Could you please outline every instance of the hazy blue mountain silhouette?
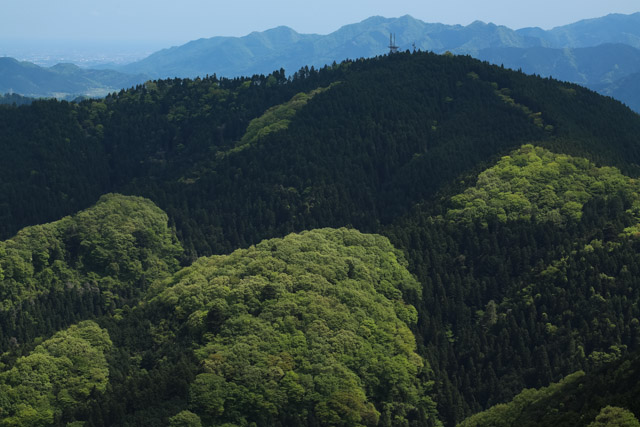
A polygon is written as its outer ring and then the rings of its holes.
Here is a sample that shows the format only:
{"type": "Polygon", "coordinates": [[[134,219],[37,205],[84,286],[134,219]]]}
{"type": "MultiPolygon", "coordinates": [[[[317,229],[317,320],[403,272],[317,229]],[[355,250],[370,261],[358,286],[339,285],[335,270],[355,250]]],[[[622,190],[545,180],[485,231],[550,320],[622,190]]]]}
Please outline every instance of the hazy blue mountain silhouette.
{"type": "Polygon", "coordinates": [[[603,17],[583,20],[546,31],[536,27],[520,29],[516,31],[519,35],[540,39],[545,47],[588,47],[606,43],[621,43],[640,48],[640,12],[628,15],[620,14],[610,14],[603,17]]]}
{"type": "Polygon", "coordinates": [[[98,96],[143,82],[147,78],[195,77],[215,74],[227,77],[269,73],[283,67],[289,75],[305,66],[319,67],[349,58],[371,57],[388,53],[389,35],[393,33],[401,50],[419,49],[443,53],[467,54],[496,64],[530,73],[578,83],[622,100],[631,106],[640,104],[640,96],[632,88],[640,86],[640,78],[634,74],[640,72],[640,12],[631,15],[612,14],[546,30],[536,27],[514,30],[504,26],[476,21],[466,26],[424,22],[407,15],[397,18],[371,17],[361,22],[347,25],[327,35],[301,34],[288,27],[282,26],[262,32],[253,32],[243,37],[217,37],[195,40],[182,45],[161,50],[142,60],[111,70],[87,70],[68,64],[45,68],[3,57],[0,63],[0,93],[13,92],[35,97],[84,95],[98,96]]]}
{"type": "Polygon", "coordinates": [[[603,84],[594,86],[593,88],[602,94],[610,96],[623,102],[628,106],[637,112],[640,112],[640,72],[637,72],[624,77],[610,84],[603,84]]]}
{"type": "Polygon", "coordinates": [[[0,93],[18,93],[22,95],[34,97],[56,97],[60,98],[75,97],[79,95],[92,96],[103,96],[110,92],[133,86],[147,80],[148,76],[138,75],[131,75],[112,70],[93,70],[83,69],[73,64],[59,64],[49,68],[42,67],[29,62],[21,62],[9,57],[2,57],[0,61],[0,93]]]}
{"type": "Polygon", "coordinates": [[[632,73],[640,71],[640,50],[624,44],[604,44],[595,47],[577,48],[565,48],[561,49],[541,47],[525,48],[495,48],[483,49],[476,56],[480,59],[514,69],[521,69],[527,73],[553,77],[562,80],[569,81],[592,87],[604,84],[612,83],[632,73]]]}
{"type": "MultiPolygon", "coordinates": [[[[255,32],[243,37],[216,37],[192,41],[184,45],[161,50],[140,61],[121,67],[122,71],[130,73],[143,73],[157,78],[174,77],[193,77],[216,73],[222,76],[262,74],[281,68],[293,72],[306,65],[318,67],[348,58],[369,57],[388,52],[389,33],[395,33],[397,45],[403,50],[416,48],[441,53],[447,51],[458,54],[468,54],[479,56],[488,49],[513,48],[570,48],[591,47],[603,44],[626,44],[640,49],[640,13],[630,15],[613,14],[600,18],[581,21],[546,31],[539,28],[528,28],[516,30],[503,26],[476,21],[466,26],[423,22],[408,15],[398,18],[372,17],[358,23],[347,25],[328,35],[300,34],[288,27],[279,27],[262,32],[255,32]]],[[[548,51],[551,58],[558,56],[557,52],[548,51]]],[[[542,54],[541,61],[549,61],[542,54]]],[[[509,57],[518,56],[514,51],[509,57]]]]}

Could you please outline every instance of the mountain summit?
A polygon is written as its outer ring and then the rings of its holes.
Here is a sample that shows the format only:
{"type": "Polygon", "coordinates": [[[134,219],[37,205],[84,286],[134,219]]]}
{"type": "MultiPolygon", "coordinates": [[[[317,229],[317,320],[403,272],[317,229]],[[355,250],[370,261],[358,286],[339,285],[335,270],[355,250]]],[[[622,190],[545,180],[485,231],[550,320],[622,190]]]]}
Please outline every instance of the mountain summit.
{"type": "Polygon", "coordinates": [[[230,77],[242,75],[265,74],[280,68],[290,71],[294,71],[305,65],[319,67],[349,58],[370,57],[386,53],[389,33],[397,34],[397,43],[403,51],[414,48],[440,53],[447,52],[477,56],[482,49],[499,48],[530,48],[535,47],[558,48],[573,48],[594,46],[606,43],[622,43],[640,49],[640,13],[629,15],[612,14],[605,17],[581,21],[546,31],[539,28],[529,28],[514,30],[504,26],[476,21],[466,26],[424,22],[407,15],[397,18],[371,17],[358,23],[347,25],[327,35],[301,34],[288,27],[279,27],[262,32],[253,32],[243,37],[216,37],[192,41],[184,45],[159,51],[140,61],[124,66],[121,70],[130,73],[144,73],[157,78],[188,77],[202,76],[213,74],[230,77]]]}

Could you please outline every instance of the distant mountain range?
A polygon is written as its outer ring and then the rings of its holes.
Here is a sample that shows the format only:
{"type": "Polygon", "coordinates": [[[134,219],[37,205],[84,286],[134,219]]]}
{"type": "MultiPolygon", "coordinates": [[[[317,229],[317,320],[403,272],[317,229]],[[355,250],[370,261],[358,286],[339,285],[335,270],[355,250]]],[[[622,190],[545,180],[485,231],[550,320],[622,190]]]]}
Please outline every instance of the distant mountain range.
{"type": "Polygon", "coordinates": [[[372,17],[359,23],[345,26],[328,35],[300,34],[287,27],[280,27],[262,32],[255,32],[243,37],[217,37],[192,41],[184,45],[159,51],[140,61],[121,67],[122,72],[147,74],[155,78],[176,77],[191,77],[214,74],[231,77],[241,75],[265,74],[281,67],[291,73],[306,65],[318,67],[348,58],[369,57],[388,53],[389,34],[394,33],[400,50],[412,49],[429,50],[438,53],[449,51],[456,54],[467,54],[506,67],[577,83],[618,99],[640,112],[640,12],[631,15],[613,14],[599,18],[585,20],[548,30],[529,28],[513,30],[508,27],[477,21],[467,26],[426,23],[408,16],[397,18],[372,17]]]}
{"type": "MultiPolygon", "coordinates": [[[[192,77],[215,73],[224,76],[263,74],[282,67],[291,72],[305,65],[317,67],[347,58],[370,57],[388,52],[389,33],[395,33],[397,43],[401,50],[416,48],[441,53],[449,50],[453,53],[479,56],[488,49],[515,48],[521,49],[540,48],[577,48],[590,47],[606,44],[624,44],[634,48],[640,48],[640,12],[632,15],[610,15],[600,18],[583,21],[546,31],[539,28],[528,28],[517,30],[477,21],[467,26],[426,23],[407,15],[399,18],[372,17],[359,23],[345,26],[328,35],[300,34],[287,27],[280,27],[259,33],[255,32],[243,37],[217,37],[195,40],[184,45],[159,51],[140,61],[121,67],[121,71],[132,73],[144,73],[156,78],[175,77],[192,77]]],[[[550,51],[552,57],[557,54],[550,51]]]]}
{"type": "Polygon", "coordinates": [[[41,67],[29,62],[20,62],[12,58],[4,57],[0,59],[0,93],[16,93],[31,97],[55,97],[61,99],[72,99],[81,95],[95,97],[101,97],[111,92],[130,87],[148,80],[148,76],[122,73],[114,70],[98,70],[84,69],[72,64],[58,64],[49,68],[41,67]]]}
{"type": "Polygon", "coordinates": [[[598,88],[598,85],[593,88],[604,95],[610,96],[623,102],[637,112],[640,112],[640,71],[627,76],[609,85],[598,88]]]}
{"type": "Polygon", "coordinates": [[[594,47],[574,48],[550,48],[544,47],[516,48],[508,47],[483,49],[475,56],[480,59],[514,69],[520,68],[528,73],[554,77],[558,79],[572,82],[587,86],[591,86],[595,84],[610,84],[640,70],[640,50],[624,44],[605,44],[594,47]]]}
{"type": "Polygon", "coordinates": [[[0,93],[9,90],[31,96],[58,96],[62,94],[79,94],[87,96],[98,96],[152,79],[214,75],[229,77],[269,73],[283,67],[290,75],[304,66],[319,67],[349,58],[371,57],[387,53],[390,33],[396,34],[396,42],[401,50],[414,49],[470,55],[506,67],[577,83],[617,98],[640,112],[640,12],[631,15],[613,14],[546,30],[537,27],[514,30],[504,26],[476,21],[466,26],[423,22],[408,15],[398,18],[371,17],[359,23],[347,25],[328,35],[301,34],[288,27],[279,27],[262,32],[255,32],[243,37],[216,37],[192,41],[183,45],[161,50],[142,60],[108,70],[83,70],[68,64],[42,69],[30,64],[10,62],[11,70],[0,61],[0,93]]]}

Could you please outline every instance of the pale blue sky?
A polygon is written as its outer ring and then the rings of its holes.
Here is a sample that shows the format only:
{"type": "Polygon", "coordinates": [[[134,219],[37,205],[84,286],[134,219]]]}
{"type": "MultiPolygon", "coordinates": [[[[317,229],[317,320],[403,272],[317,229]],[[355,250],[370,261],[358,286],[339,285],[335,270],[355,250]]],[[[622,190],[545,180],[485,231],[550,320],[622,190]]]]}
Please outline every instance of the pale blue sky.
{"type": "Polygon", "coordinates": [[[239,36],[285,24],[299,32],[327,34],[346,24],[360,21],[372,15],[395,17],[409,14],[424,21],[466,25],[477,19],[516,28],[528,26],[539,26],[546,29],[583,19],[597,17],[612,13],[632,13],[640,11],[640,2],[636,0],[446,0],[268,0],[224,0],[0,0],[0,14],[2,21],[0,28],[0,40],[32,39],[126,41],[153,41],[171,44],[180,44],[193,39],[223,35],[239,36]]]}

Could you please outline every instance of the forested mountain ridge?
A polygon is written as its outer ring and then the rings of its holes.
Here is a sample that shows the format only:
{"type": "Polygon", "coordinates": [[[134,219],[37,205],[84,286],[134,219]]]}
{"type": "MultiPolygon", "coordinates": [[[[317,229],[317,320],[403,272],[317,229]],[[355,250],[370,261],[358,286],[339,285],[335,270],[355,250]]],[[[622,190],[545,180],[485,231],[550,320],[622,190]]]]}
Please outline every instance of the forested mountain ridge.
{"type": "Polygon", "coordinates": [[[637,182],[610,168],[598,169],[584,159],[552,154],[544,149],[524,146],[478,176],[476,185],[444,201],[445,215],[433,217],[428,206],[419,209],[384,232],[398,246],[408,251],[411,270],[424,286],[422,300],[413,304],[425,315],[419,318],[416,335],[435,371],[447,372],[438,392],[440,414],[451,423],[461,420],[470,407],[484,407],[509,400],[510,390],[544,386],[580,369],[594,370],[640,348],[640,331],[636,301],[640,296],[634,282],[637,273],[637,182]]]}
{"type": "MultiPolygon", "coordinates": [[[[22,297],[33,304],[17,310],[10,295],[26,284],[16,273],[19,266],[27,270],[10,249],[0,252],[3,268],[2,331],[9,334],[19,332],[23,342],[12,336],[0,366],[0,424],[39,426],[77,422],[141,425],[175,424],[184,419],[201,419],[207,425],[230,422],[240,426],[251,421],[260,425],[397,425],[439,425],[431,394],[430,367],[419,355],[409,326],[416,323],[417,310],[403,301],[403,294],[417,298],[422,290],[407,270],[403,256],[384,237],[362,234],[354,230],[317,230],[266,241],[229,255],[204,258],[164,280],[172,271],[159,259],[141,259],[148,281],[156,281],[148,293],[137,289],[140,279],[129,281],[130,272],[114,273],[119,264],[110,263],[111,276],[102,278],[93,272],[81,277],[90,258],[115,256],[121,265],[136,267],[138,253],[160,252],[175,266],[179,252],[173,243],[161,249],[148,240],[162,240],[163,221],[153,222],[154,205],[139,198],[112,195],[73,218],[79,229],[87,227],[100,230],[98,235],[77,238],[80,247],[92,247],[87,256],[65,268],[64,294],[55,281],[38,295],[22,297]],[[45,307],[71,315],[48,329],[38,328],[45,313],[39,311],[40,295],[44,295],[45,307]],[[96,300],[94,311],[88,310],[85,294],[96,300]],[[46,336],[62,326],[50,339],[34,338],[34,331],[46,336]],[[13,331],[8,328],[10,315],[19,318],[13,331]],[[132,403],[121,400],[140,389],[132,403]],[[66,328],[70,320],[92,318],[66,328]],[[116,300],[123,295],[128,297],[126,306],[116,300]],[[124,252],[114,245],[118,242],[128,247],[124,252]],[[180,363],[173,367],[175,354],[180,354],[180,363]],[[96,246],[86,241],[91,238],[100,240],[96,246]],[[37,318],[35,325],[24,319],[37,318]],[[80,286],[82,280],[94,281],[80,286]]],[[[69,231],[59,223],[24,229],[16,236],[33,235],[30,246],[40,254],[50,248],[52,242],[38,233],[38,228],[69,231]]],[[[48,276],[58,278],[64,262],[57,258],[48,276]]],[[[35,270],[41,269],[46,257],[31,261],[35,270]]]]}
{"type": "Polygon", "coordinates": [[[637,353],[631,357],[626,357],[588,375],[581,371],[566,377],[561,382],[539,390],[525,390],[508,403],[495,406],[484,412],[477,414],[461,423],[460,427],[484,426],[491,425],[496,427],[517,425],[528,426],[570,426],[587,425],[591,427],[612,426],[622,426],[637,427],[640,423],[636,417],[639,412],[637,396],[640,379],[640,361],[637,353]]]}
{"type": "Polygon", "coordinates": [[[182,249],[169,228],[167,216],[149,201],[138,197],[127,197],[116,195],[105,195],[91,208],[53,223],[25,228],[12,238],[0,243],[0,317],[2,324],[0,332],[0,350],[28,343],[36,337],[56,330],[76,320],[113,312],[118,308],[137,300],[146,290],[150,283],[177,270],[182,249]]]}
{"type": "Polygon", "coordinates": [[[308,228],[349,224],[372,232],[379,222],[387,222],[438,191],[441,185],[482,162],[532,140],[635,172],[640,158],[635,136],[640,132],[640,118],[621,105],[581,88],[508,71],[469,58],[418,53],[351,62],[319,70],[303,69],[289,81],[282,70],[267,76],[238,79],[159,80],[106,98],[77,104],[41,101],[27,108],[2,109],[2,190],[0,197],[1,236],[8,237],[22,226],[52,220],[90,205],[103,193],[117,191],[148,196],[159,204],[174,221],[187,250],[201,254],[226,252],[266,238],[308,228]],[[229,156],[221,155],[241,141],[251,121],[273,106],[288,102],[297,94],[343,82],[313,97],[293,118],[286,129],[266,135],[260,143],[229,156]],[[16,191],[19,181],[24,191],[16,191]]]}
{"type": "Polygon", "coordinates": [[[287,71],[296,70],[305,65],[319,67],[350,58],[371,57],[387,53],[389,33],[393,33],[401,50],[417,49],[439,53],[469,54],[477,58],[525,72],[577,83],[622,100],[637,111],[640,98],[636,91],[615,91],[624,78],[638,80],[632,77],[638,70],[637,59],[640,55],[640,12],[631,15],[612,14],[546,30],[535,28],[511,29],[505,26],[477,21],[465,26],[423,22],[408,15],[397,18],[372,17],[358,23],[347,25],[328,35],[300,34],[287,27],[280,27],[261,32],[255,32],[243,37],[217,37],[195,40],[183,45],[159,51],[140,61],[124,66],[121,70],[128,73],[143,73],[158,78],[189,77],[212,75],[231,77],[264,73],[283,66],[287,71]]]}
{"type": "MultiPolygon", "coordinates": [[[[137,307],[93,312],[73,314],[96,319],[105,330],[88,321],[58,333],[30,351],[31,343],[14,341],[2,360],[8,368],[0,374],[3,424],[49,425],[71,420],[123,422],[126,411],[134,411],[127,423],[190,422],[255,421],[260,425],[317,423],[328,426],[338,421],[368,425],[395,425],[405,419],[416,425],[438,425],[434,405],[425,395],[434,384],[424,380],[434,375],[415,353],[415,342],[406,326],[448,315],[448,301],[438,310],[424,293],[451,292],[455,302],[458,282],[445,277],[448,290],[427,278],[420,286],[404,267],[403,256],[382,236],[366,236],[355,231],[325,229],[269,240],[227,256],[204,257],[168,278],[165,269],[146,294],[131,292],[124,276],[107,279],[112,285],[144,302],[137,307]],[[121,397],[142,386],[133,408],[123,409],[121,397]],[[393,380],[394,393],[380,383],[388,375],[403,377],[402,383],[393,380]],[[367,341],[365,352],[352,353],[356,336],[367,341]],[[150,372],[126,361],[126,357],[137,359],[142,356],[150,372]],[[24,387],[25,374],[43,386],[24,387]],[[175,362],[176,353],[183,355],[176,367],[167,366],[166,357],[175,362]],[[314,388],[318,393],[303,399],[294,396],[314,388]],[[299,328],[307,336],[305,345],[295,338],[299,328]],[[402,299],[423,303],[418,312],[402,299]],[[169,399],[161,411],[156,393],[169,399]],[[359,381],[372,381],[376,382],[359,389],[359,381]],[[307,361],[327,355],[308,368],[307,361]],[[318,329],[319,318],[330,328],[318,329]],[[389,315],[397,324],[389,330],[389,315]],[[177,368],[184,376],[178,386],[177,368]],[[122,382],[108,382],[113,374],[122,382]],[[346,364],[326,369],[335,362],[346,364]],[[245,408],[263,408],[255,413],[245,408]],[[335,348],[336,340],[347,340],[335,348]]],[[[491,338],[524,311],[547,306],[542,316],[545,345],[553,349],[553,341],[570,332],[573,350],[566,366],[556,366],[555,355],[528,359],[527,338],[523,339],[512,369],[536,362],[530,381],[546,385],[545,375],[575,364],[593,372],[583,382],[579,373],[563,381],[561,399],[556,385],[536,393],[524,392],[513,403],[470,418],[469,425],[512,425],[514,417],[521,417],[532,425],[586,425],[605,403],[637,411],[624,384],[637,384],[637,356],[626,357],[627,351],[637,351],[640,340],[637,305],[640,294],[623,282],[636,276],[635,268],[615,277],[607,262],[591,255],[608,253],[610,258],[633,256],[625,242],[637,235],[638,184],[613,169],[598,169],[585,160],[552,153],[526,145],[481,174],[477,181],[495,188],[518,185],[510,190],[527,198],[539,193],[536,184],[573,199],[581,199],[580,188],[601,197],[607,211],[623,217],[620,227],[631,224],[624,233],[605,242],[593,240],[580,251],[569,255],[592,267],[603,268],[596,282],[577,278],[570,271],[571,261],[554,262],[539,273],[543,287],[519,290],[517,276],[528,276],[526,262],[514,267],[512,248],[482,250],[456,254],[454,273],[472,270],[475,257],[506,256],[513,272],[496,272],[499,280],[511,276],[506,285],[516,285],[517,292],[503,301],[490,300],[481,311],[465,298],[478,332],[470,325],[451,324],[432,335],[418,326],[419,350],[438,345],[438,334],[445,334],[448,343],[466,348],[471,336],[491,338]],[[579,290],[591,285],[599,306],[585,307],[605,321],[607,335],[592,335],[599,322],[578,334],[564,329],[580,316],[579,290]],[[550,303],[558,291],[579,310],[574,315],[550,303]],[[565,284],[552,293],[546,286],[550,276],[565,284]],[[611,317],[628,313],[613,320],[624,327],[611,329],[611,317]],[[555,413],[543,410],[564,400],[555,413]],[[569,190],[552,179],[566,180],[569,190]],[[597,349],[617,341],[604,353],[597,349]],[[523,192],[523,180],[534,185],[523,192]],[[618,210],[632,197],[626,212],[618,210]],[[487,182],[487,174],[503,182],[487,182]],[[600,398],[606,380],[607,398],[600,398]],[[578,337],[589,337],[591,343],[578,341],[578,337]],[[567,386],[575,399],[566,398],[567,386]],[[615,331],[629,330],[616,338],[615,331]]],[[[143,252],[164,222],[148,222],[132,233],[131,215],[144,220],[154,207],[143,199],[111,195],[77,217],[81,228],[109,228],[95,248],[107,257],[115,249],[110,242],[137,236],[117,258],[122,265],[135,263],[136,247],[143,252]],[[105,220],[124,213],[125,222],[105,220]]],[[[517,240],[524,251],[522,217],[482,212],[480,229],[449,218],[431,218],[432,227],[398,227],[389,234],[397,239],[397,232],[427,234],[437,229],[447,237],[433,242],[433,250],[465,236],[500,235],[491,223],[492,218],[519,233],[517,240]]],[[[553,261],[554,251],[583,246],[563,239],[590,233],[589,222],[606,220],[611,214],[595,216],[585,205],[579,227],[568,231],[576,217],[573,204],[558,228],[566,233],[538,251],[553,261]]],[[[35,226],[21,231],[18,236],[41,236],[30,244],[34,251],[52,247],[35,226]]],[[[3,268],[13,279],[3,284],[5,291],[19,285],[11,255],[3,252],[3,268]]],[[[469,289],[476,298],[485,299],[510,290],[506,288],[469,289]]],[[[523,208],[520,200],[507,198],[495,201],[506,211],[523,208]]],[[[61,298],[53,300],[69,314],[79,301],[61,298]]],[[[632,414],[612,408],[601,414],[633,418],[632,414]]],[[[179,252],[171,243],[166,254],[175,266],[179,252]]],[[[434,259],[432,253],[415,245],[405,249],[434,259]]],[[[468,198],[479,190],[465,190],[466,207],[482,206],[468,198]]],[[[548,215],[525,219],[549,227],[548,215]]],[[[461,197],[453,195],[450,205],[454,216],[461,197]]],[[[493,271],[474,273],[476,280],[485,281],[493,271]]],[[[437,260],[432,263],[427,274],[440,274],[437,260]]],[[[465,316],[457,309],[449,312],[462,324],[465,316]]],[[[459,391],[472,392],[472,380],[459,391]]],[[[596,223],[591,230],[607,230],[596,223]]],[[[589,270],[577,264],[577,273],[589,270]]],[[[622,270],[638,265],[631,261],[622,270]]],[[[478,363],[487,357],[480,352],[478,363]]],[[[21,321],[20,328],[32,329],[21,321]]],[[[526,329],[516,334],[527,337],[526,329]]]]}
{"type": "Polygon", "coordinates": [[[638,84],[634,76],[638,69],[631,59],[637,57],[640,46],[640,12],[628,15],[613,14],[546,30],[535,28],[511,29],[504,26],[476,21],[466,26],[423,22],[408,15],[397,18],[371,17],[361,22],[347,25],[327,35],[301,34],[288,27],[279,27],[238,37],[216,37],[196,40],[156,52],[146,58],[113,70],[82,69],[70,64],[60,64],[46,68],[4,57],[0,63],[0,92],[7,91],[35,97],[56,97],[60,99],[74,99],[79,96],[98,97],[112,91],[142,83],[149,78],[193,78],[216,74],[230,78],[247,75],[266,74],[282,67],[290,73],[304,66],[320,67],[351,58],[372,57],[388,52],[389,33],[395,34],[401,50],[416,49],[441,53],[469,54],[477,58],[546,77],[551,76],[583,85],[621,100],[636,110],[640,97],[636,91],[615,90],[621,85],[638,84]]]}
{"type": "MultiPolygon", "coordinates": [[[[166,424],[198,419],[205,422],[315,425],[348,418],[347,424],[393,424],[396,416],[414,425],[431,425],[440,419],[449,426],[495,404],[509,401],[524,388],[543,387],[576,371],[592,372],[640,350],[637,278],[638,177],[640,118],[620,103],[580,87],[507,70],[466,57],[427,53],[402,54],[348,62],[317,70],[303,68],[288,80],[283,71],[237,79],[158,80],[97,100],[78,103],[39,101],[28,107],[0,107],[2,158],[2,232],[8,236],[23,225],[44,221],[90,205],[103,193],[115,190],[148,197],[168,213],[164,225],[170,243],[163,275],[172,272],[179,261],[188,267],[165,281],[136,282],[140,290],[123,296],[115,312],[84,312],[41,332],[30,332],[2,358],[8,369],[36,348],[34,335],[49,337],[57,330],[84,319],[93,319],[107,332],[116,350],[108,353],[110,384],[85,405],[60,414],[60,421],[85,420],[90,424],[166,424]],[[244,417],[232,403],[259,378],[281,378],[289,359],[266,352],[255,359],[261,369],[235,383],[233,372],[246,369],[231,357],[232,335],[261,349],[269,344],[248,334],[243,325],[254,325],[279,346],[292,345],[300,362],[305,349],[279,333],[314,334],[307,301],[291,291],[287,276],[303,277],[314,273],[343,290],[357,284],[378,302],[365,308],[353,304],[352,295],[337,295],[357,320],[372,310],[410,326],[413,338],[401,333],[404,358],[397,366],[402,386],[389,401],[372,378],[374,364],[350,377],[348,408],[341,408],[331,389],[309,381],[318,372],[296,361],[297,385],[326,391],[295,402],[307,418],[278,418],[294,405],[282,385],[265,387],[249,398],[268,409],[264,419],[253,413],[244,417]],[[283,239],[285,252],[278,241],[261,241],[311,229],[343,226],[386,235],[402,256],[382,237],[360,237],[358,232],[321,230],[283,239]],[[380,251],[373,259],[355,248],[368,245],[380,251]],[[170,236],[174,230],[188,256],[183,257],[170,236]],[[307,246],[320,255],[293,257],[307,246]],[[356,254],[370,272],[360,276],[356,254]],[[245,248],[228,256],[198,259],[202,255],[230,253],[245,248]],[[285,270],[299,262],[313,267],[285,270]],[[365,287],[362,280],[386,285],[365,287]]],[[[351,344],[340,348],[333,373],[353,369],[365,329],[341,335],[351,344]]],[[[23,334],[31,326],[23,321],[15,330],[23,334]]],[[[132,250],[122,260],[149,253],[132,250]]]]}

